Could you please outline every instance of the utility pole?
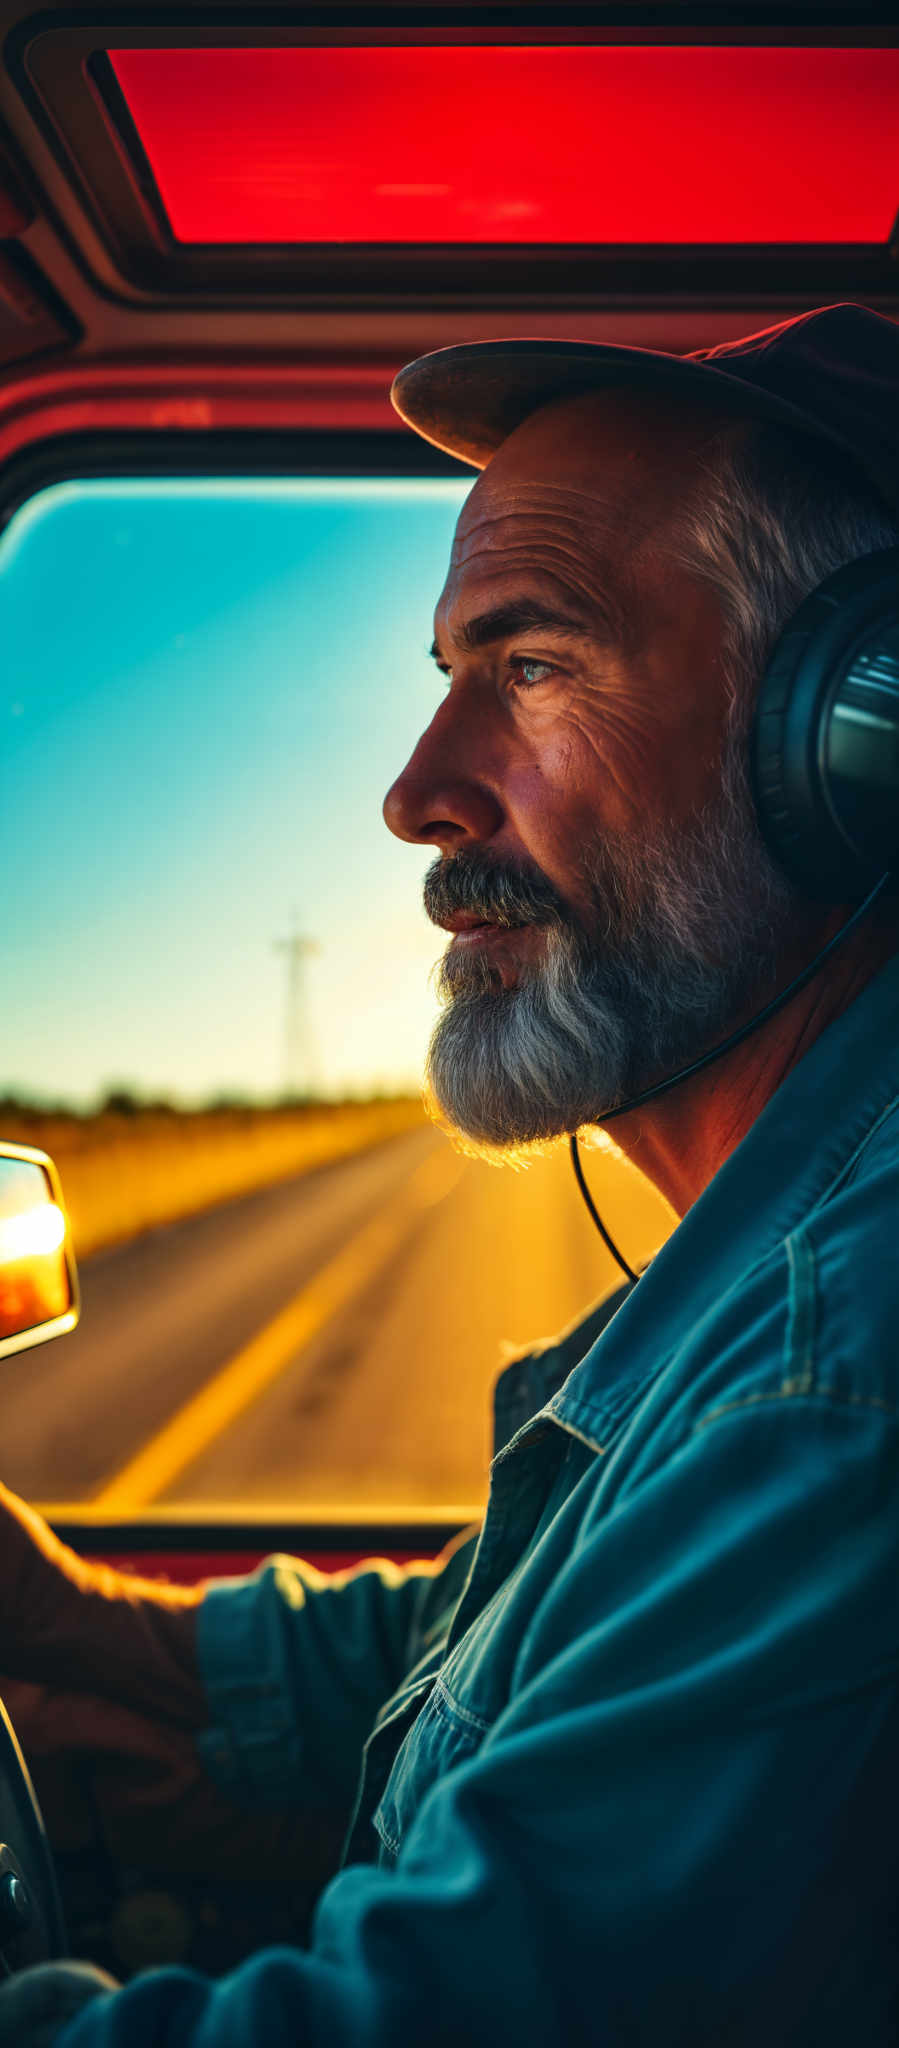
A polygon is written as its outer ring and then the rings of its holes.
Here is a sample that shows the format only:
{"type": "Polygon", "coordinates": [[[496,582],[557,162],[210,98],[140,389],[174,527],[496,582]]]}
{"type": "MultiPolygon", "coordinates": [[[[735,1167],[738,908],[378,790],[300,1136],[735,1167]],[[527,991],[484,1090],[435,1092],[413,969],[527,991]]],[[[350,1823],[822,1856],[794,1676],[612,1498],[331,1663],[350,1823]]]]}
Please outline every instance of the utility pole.
{"type": "Polygon", "coordinates": [[[298,917],[294,911],[292,935],[274,942],[274,950],[287,955],[287,987],[285,1033],[285,1091],[288,1096],[307,1096],[315,1093],[318,1077],[318,1060],[309,1011],[306,977],[306,961],[321,951],[317,942],[300,934],[298,927],[298,917]]]}

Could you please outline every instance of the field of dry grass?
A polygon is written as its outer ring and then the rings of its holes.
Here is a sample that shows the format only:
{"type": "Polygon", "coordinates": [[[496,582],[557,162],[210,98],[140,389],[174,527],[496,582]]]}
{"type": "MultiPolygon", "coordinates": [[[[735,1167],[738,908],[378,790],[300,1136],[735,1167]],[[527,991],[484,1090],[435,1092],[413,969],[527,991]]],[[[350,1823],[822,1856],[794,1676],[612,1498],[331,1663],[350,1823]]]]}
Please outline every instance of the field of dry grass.
{"type": "Polygon", "coordinates": [[[281,1180],[367,1148],[422,1123],[424,1112],[417,1097],[367,1102],[265,1109],[226,1109],[182,1113],[148,1110],[133,1114],[106,1112],[90,1118],[61,1115],[4,1115],[0,1121],[0,1139],[45,1149],[57,1163],[72,1224],[76,1256],[83,1259],[97,1250],[134,1237],[149,1228],[210,1207],[249,1190],[281,1180]]]}

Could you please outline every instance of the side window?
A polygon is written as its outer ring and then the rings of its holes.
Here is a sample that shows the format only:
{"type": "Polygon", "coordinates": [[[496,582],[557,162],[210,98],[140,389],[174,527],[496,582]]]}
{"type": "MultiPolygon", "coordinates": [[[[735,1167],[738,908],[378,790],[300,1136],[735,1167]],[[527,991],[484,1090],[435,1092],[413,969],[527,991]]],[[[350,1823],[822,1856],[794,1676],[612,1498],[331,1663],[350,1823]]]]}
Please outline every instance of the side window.
{"type": "MultiPolygon", "coordinates": [[[[421,910],[421,879],[432,856],[393,841],[380,819],[380,800],[431,714],[440,684],[427,658],[432,614],[466,484],[457,479],[77,481],[43,490],[15,515],[0,543],[3,913],[0,922],[0,1135],[53,1153],[72,1215],[84,1297],[77,1333],[4,1365],[3,1480],[50,1508],[87,1503],[125,1516],[152,1507],[444,1521],[477,1512],[486,1490],[489,1394],[502,1346],[544,1336],[608,1287],[614,1273],[580,1206],[561,1152],[514,1173],[465,1158],[424,1119],[418,1090],[435,996],[428,976],[442,944],[421,910]]],[[[669,1226],[666,1213],[634,1174],[596,1156],[610,1217],[633,1257],[646,1256],[669,1226]]]]}

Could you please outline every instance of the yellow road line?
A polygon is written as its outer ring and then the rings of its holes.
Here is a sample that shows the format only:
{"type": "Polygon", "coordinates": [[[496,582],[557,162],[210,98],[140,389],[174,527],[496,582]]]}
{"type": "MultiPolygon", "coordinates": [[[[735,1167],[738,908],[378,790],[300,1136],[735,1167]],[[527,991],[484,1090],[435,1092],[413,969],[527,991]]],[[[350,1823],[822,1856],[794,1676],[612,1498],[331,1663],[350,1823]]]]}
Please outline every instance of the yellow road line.
{"type": "Polygon", "coordinates": [[[374,1276],[387,1261],[409,1227],[415,1209],[441,1200],[457,1182],[466,1162],[447,1148],[428,1156],[396,1198],[357,1234],[278,1315],[200,1389],[91,1500],[90,1509],[105,1514],[131,1514],[153,1500],[295,1360],[297,1354],[374,1276]]]}

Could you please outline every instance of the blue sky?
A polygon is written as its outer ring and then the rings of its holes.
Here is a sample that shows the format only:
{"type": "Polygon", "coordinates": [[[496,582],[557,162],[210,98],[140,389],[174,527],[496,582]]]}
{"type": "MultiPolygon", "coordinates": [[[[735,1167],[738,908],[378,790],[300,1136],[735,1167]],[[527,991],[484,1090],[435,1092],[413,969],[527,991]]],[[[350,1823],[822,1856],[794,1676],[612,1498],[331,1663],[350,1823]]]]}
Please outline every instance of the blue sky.
{"type": "Polygon", "coordinates": [[[193,1101],[232,1088],[264,1099],[285,1084],[285,962],[273,944],[298,923],[321,947],[307,968],[312,1077],[327,1092],[416,1085],[435,1003],[427,978],[442,943],[420,910],[421,879],[431,857],[391,839],[380,817],[381,797],[431,715],[442,685],[426,653],[465,481],[66,484],[43,492],[19,513],[0,542],[4,659],[0,698],[3,749],[0,1088],[86,1103],[116,1082],[193,1101]]]}

